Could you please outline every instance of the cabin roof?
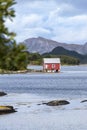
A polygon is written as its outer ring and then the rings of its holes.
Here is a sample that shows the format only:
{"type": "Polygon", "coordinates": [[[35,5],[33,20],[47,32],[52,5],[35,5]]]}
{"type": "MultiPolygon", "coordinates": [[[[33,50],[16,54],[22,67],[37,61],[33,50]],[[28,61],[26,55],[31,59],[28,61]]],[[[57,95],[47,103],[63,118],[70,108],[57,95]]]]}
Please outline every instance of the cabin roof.
{"type": "Polygon", "coordinates": [[[60,58],[43,58],[43,62],[46,63],[60,63],[60,58]]]}

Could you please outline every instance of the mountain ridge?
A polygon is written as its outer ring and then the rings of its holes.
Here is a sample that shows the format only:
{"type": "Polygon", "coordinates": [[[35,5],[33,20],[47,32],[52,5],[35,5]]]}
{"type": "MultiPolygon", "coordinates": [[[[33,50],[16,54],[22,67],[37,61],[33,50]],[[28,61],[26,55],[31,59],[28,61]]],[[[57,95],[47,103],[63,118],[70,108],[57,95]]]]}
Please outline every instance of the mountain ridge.
{"type": "Polygon", "coordinates": [[[63,56],[67,56],[72,57],[78,59],[80,63],[85,64],[87,64],[87,55],[82,55],[74,51],[70,51],[65,49],[62,47],[58,47],[54,48],[51,52],[47,53],[45,53],[42,55],[46,57],[53,56],[59,56],[57,57],[63,56]]]}
{"type": "Polygon", "coordinates": [[[87,54],[87,43],[83,44],[85,45],[76,44],[72,44],[62,43],[52,40],[41,37],[36,37],[38,38],[31,38],[27,39],[24,41],[24,45],[27,47],[27,51],[31,52],[32,53],[36,53],[36,52],[40,54],[47,53],[51,52],[54,48],[58,47],[62,47],[70,51],[75,51],[80,54],[85,55],[87,54]]]}

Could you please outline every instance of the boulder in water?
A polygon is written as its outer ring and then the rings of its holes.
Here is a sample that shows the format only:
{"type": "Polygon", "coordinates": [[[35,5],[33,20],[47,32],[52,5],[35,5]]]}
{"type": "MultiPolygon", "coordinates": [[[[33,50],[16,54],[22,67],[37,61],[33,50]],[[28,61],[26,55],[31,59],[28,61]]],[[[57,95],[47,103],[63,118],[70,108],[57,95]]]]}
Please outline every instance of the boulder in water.
{"type": "Polygon", "coordinates": [[[4,96],[8,94],[4,92],[0,92],[0,96],[4,96]]]}
{"type": "Polygon", "coordinates": [[[16,112],[14,108],[12,107],[14,106],[0,106],[0,116],[2,114],[6,114],[16,112]]]}
{"type": "Polygon", "coordinates": [[[82,103],[87,102],[87,100],[83,100],[83,101],[80,102],[82,103]]]}
{"type": "Polygon", "coordinates": [[[47,103],[43,103],[49,106],[53,106],[66,105],[68,104],[71,103],[65,100],[54,100],[47,103]]]}

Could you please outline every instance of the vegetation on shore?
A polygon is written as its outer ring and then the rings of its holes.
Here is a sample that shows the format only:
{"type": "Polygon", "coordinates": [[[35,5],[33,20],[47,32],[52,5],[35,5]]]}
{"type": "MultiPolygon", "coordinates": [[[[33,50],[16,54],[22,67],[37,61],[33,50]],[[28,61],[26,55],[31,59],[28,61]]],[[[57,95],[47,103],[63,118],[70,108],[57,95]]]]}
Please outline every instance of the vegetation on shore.
{"type": "Polygon", "coordinates": [[[62,47],[57,47],[55,48],[51,51],[52,52],[46,53],[41,55],[37,53],[28,53],[28,58],[29,64],[41,65],[43,62],[43,58],[60,58],[61,60],[61,64],[64,65],[73,65],[86,64],[87,62],[87,55],[82,55],[74,51],[70,51],[65,49],[62,47]]]}
{"type": "Polygon", "coordinates": [[[64,65],[79,65],[80,62],[78,58],[70,57],[72,56],[60,55],[55,55],[47,54],[41,55],[37,53],[29,53],[28,56],[28,60],[29,62],[27,63],[34,65],[42,65],[43,61],[43,58],[58,58],[58,56],[61,60],[61,64],[64,65]]]}

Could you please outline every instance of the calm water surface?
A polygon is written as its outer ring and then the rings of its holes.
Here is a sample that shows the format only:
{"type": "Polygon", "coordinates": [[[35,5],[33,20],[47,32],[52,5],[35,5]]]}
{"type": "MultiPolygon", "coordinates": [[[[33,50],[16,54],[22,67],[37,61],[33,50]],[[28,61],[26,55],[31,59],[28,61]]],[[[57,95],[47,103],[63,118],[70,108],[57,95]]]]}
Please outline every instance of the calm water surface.
{"type": "Polygon", "coordinates": [[[5,91],[11,93],[31,93],[35,94],[42,95],[50,97],[50,96],[57,97],[77,97],[86,96],[87,94],[87,66],[68,66],[70,67],[64,66],[66,67],[62,67],[61,72],[62,73],[45,73],[29,74],[31,73],[25,74],[12,74],[0,75],[0,90],[5,91]]]}

